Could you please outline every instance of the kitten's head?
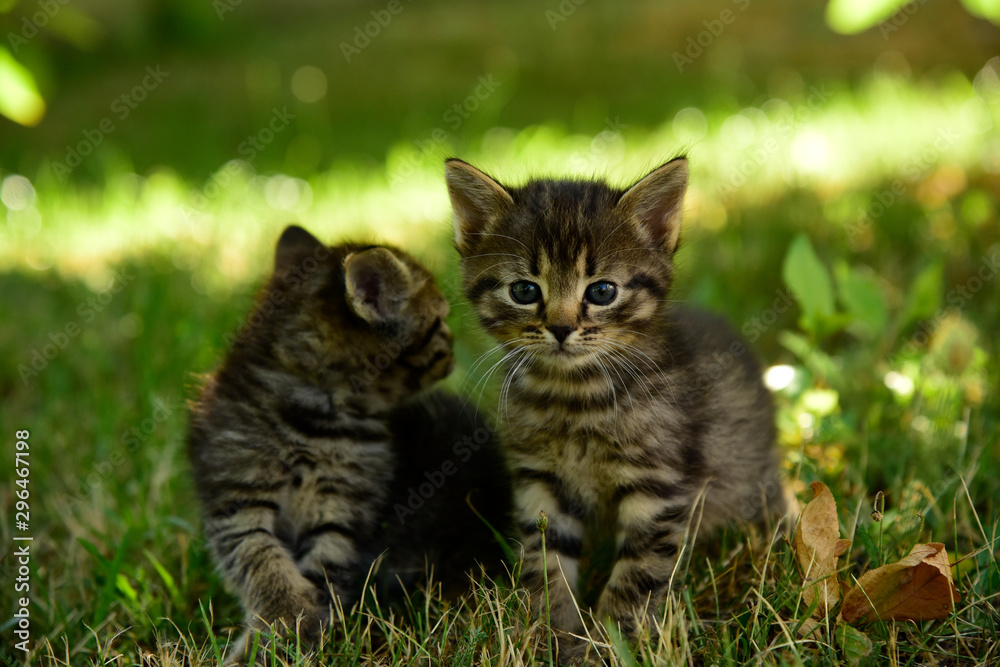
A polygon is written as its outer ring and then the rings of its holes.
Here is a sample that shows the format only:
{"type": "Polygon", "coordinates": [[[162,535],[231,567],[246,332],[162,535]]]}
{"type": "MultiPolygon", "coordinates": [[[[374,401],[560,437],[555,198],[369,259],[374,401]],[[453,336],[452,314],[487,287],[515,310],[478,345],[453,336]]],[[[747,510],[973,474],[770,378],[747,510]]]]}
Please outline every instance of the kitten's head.
{"type": "Polygon", "coordinates": [[[259,299],[257,310],[251,318],[262,316],[270,330],[271,350],[284,366],[308,377],[312,381],[333,390],[346,386],[358,393],[369,391],[387,396],[420,389],[449,374],[454,364],[451,333],[444,319],[450,310],[431,273],[411,256],[397,248],[351,244],[327,247],[301,227],[289,226],[283,233],[276,246],[274,275],[259,299]]]}
{"type": "Polygon", "coordinates": [[[469,164],[456,159],[446,161],[446,178],[455,218],[455,243],[461,255],[465,289],[484,327],[509,350],[518,349],[531,353],[528,363],[539,363],[553,368],[570,369],[655,343],[673,273],[672,258],[678,244],[683,198],[687,184],[687,162],[682,156],[663,165],[629,188],[621,191],[600,182],[539,180],[516,188],[506,187],[469,164]]]}

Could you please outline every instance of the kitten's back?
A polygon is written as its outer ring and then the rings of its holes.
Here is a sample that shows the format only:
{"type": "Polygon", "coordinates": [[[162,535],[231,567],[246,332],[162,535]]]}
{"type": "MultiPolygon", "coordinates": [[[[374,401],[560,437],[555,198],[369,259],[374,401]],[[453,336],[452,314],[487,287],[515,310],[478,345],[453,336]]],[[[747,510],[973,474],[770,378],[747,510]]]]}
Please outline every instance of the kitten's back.
{"type": "Polygon", "coordinates": [[[698,401],[702,413],[701,457],[706,466],[706,477],[714,481],[705,501],[705,526],[710,527],[736,515],[744,521],[756,521],[765,516],[781,516],[785,510],[781,482],[777,472],[779,455],[774,446],[776,438],[772,398],[762,381],[761,367],[746,342],[722,316],[702,309],[686,305],[672,305],[667,314],[668,330],[673,332],[678,347],[687,353],[690,365],[688,387],[703,394],[698,401]],[[759,498],[748,499],[745,489],[759,486],[762,491],[759,498]]]}

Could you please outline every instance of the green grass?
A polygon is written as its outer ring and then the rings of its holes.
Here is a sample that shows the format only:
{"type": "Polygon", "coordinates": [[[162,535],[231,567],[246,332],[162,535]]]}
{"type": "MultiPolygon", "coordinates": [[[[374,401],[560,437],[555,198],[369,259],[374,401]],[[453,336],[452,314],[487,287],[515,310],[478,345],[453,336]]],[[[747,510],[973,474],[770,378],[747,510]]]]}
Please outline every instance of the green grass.
{"type": "MultiPolygon", "coordinates": [[[[854,542],[841,577],[849,581],[867,568],[900,558],[915,542],[943,541],[952,560],[973,553],[953,570],[962,599],[948,619],[915,624],[877,623],[862,628],[873,649],[861,658],[839,638],[833,620],[805,639],[798,633],[807,613],[789,540],[757,529],[699,536],[682,561],[654,641],[629,649],[614,635],[596,629],[593,640],[612,651],[614,664],[853,664],[871,665],[988,664],[1000,659],[998,536],[1000,525],[1000,363],[1000,290],[995,276],[975,282],[983,259],[999,254],[997,134],[1000,118],[995,98],[982,98],[962,76],[918,85],[878,75],[856,86],[830,85],[827,97],[788,126],[781,123],[809,103],[808,90],[770,106],[720,103],[705,108],[707,134],[693,142],[672,121],[599,137],[574,134],[555,124],[489,132],[463,156],[513,181],[534,173],[602,175],[627,183],[687,143],[694,170],[676,296],[717,309],[754,337],[753,346],[768,366],[789,365],[795,379],[775,394],[790,486],[805,501],[811,480],[824,480],[838,501],[842,533],[854,542]],[[809,298],[777,313],[785,252],[802,232],[833,275],[858,275],[885,307],[875,319],[815,325],[799,320],[809,298]],[[884,520],[874,525],[869,515],[877,491],[885,494],[884,520]],[[777,142],[761,161],[754,154],[770,136],[777,142]],[[754,138],[743,148],[737,139],[749,126],[754,138]],[[946,127],[955,140],[934,147],[946,127]],[[887,191],[895,200],[875,215],[887,191]],[[875,224],[858,225],[867,210],[875,224]]],[[[329,242],[360,236],[404,244],[433,267],[452,302],[459,364],[450,387],[475,393],[487,411],[496,397],[467,370],[487,345],[459,291],[439,154],[401,142],[383,165],[341,165],[299,181],[239,168],[226,186],[209,193],[164,170],[142,177],[112,169],[103,189],[60,185],[40,171],[29,206],[10,211],[0,251],[0,414],[4,461],[14,460],[14,431],[31,429],[31,664],[133,664],[155,655],[155,664],[214,664],[243,617],[237,601],[221,587],[206,550],[184,452],[185,409],[196,375],[213,369],[269,268],[271,246],[284,224],[295,219],[329,242]],[[22,378],[37,351],[45,366],[22,378]]],[[[286,664],[356,664],[374,654],[379,664],[527,664],[546,653],[550,635],[532,619],[526,597],[511,577],[478,583],[474,594],[457,604],[418,590],[404,609],[372,609],[349,617],[333,630],[320,658],[297,653],[295,646],[267,648],[286,664]]],[[[11,656],[13,594],[11,548],[3,552],[0,634],[11,656]]],[[[0,490],[0,535],[11,545],[16,486],[0,490]]],[[[837,312],[848,313],[854,290],[838,292],[837,312]]]]}

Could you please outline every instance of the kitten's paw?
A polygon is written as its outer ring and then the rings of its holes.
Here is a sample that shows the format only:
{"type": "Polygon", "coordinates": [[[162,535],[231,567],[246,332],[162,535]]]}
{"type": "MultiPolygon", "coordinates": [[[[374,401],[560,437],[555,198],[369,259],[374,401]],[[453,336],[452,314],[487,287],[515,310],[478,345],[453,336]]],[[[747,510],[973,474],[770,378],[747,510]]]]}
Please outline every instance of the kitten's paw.
{"type": "Polygon", "coordinates": [[[224,667],[265,667],[265,660],[267,644],[266,637],[249,628],[248,627],[228,649],[224,663],[224,667]],[[254,638],[255,633],[257,635],[256,644],[256,650],[253,649],[255,643],[254,638]],[[255,653],[251,664],[251,652],[255,653]]]}
{"type": "Polygon", "coordinates": [[[291,595],[276,596],[254,612],[248,622],[251,631],[260,632],[263,639],[270,636],[288,638],[297,636],[301,644],[306,647],[312,647],[318,643],[326,627],[330,622],[330,607],[322,602],[323,595],[314,587],[304,587],[296,593],[291,595]]]}
{"type": "Polygon", "coordinates": [[[318,646],[328,624],[328,616],[316,612],[308,615],[300,615],[289,622],[283,618],[270,622],[265,622],[259,617],[249,622],[249,626],[229,648],[225,662],[226,667],[265,667],[269,665],[269,659],[272,644],[276,644],[280,656],[283,652],[282,645],[288,643],[294,647],[294,637],[298,637],[299,644],[306,649],[318,646]]]}
{"type": "Polygon", "coordinates": [[[562,634],[558,639],[556,652],[558,665],[596,666],[610,664],[610,654],[600,649],[588,640],[566,634],[562,634]]]}
{"type": "Polygon", "coordinates": [[[616,629],[627,641],[633,643],[640,639],[659,637],[658,624],[658,616],[655,609],[650,605],[636,608],[622,600],[601,600],[594,615],[595,622],[602,625],[606,628],[610,626],[616,629]]]}

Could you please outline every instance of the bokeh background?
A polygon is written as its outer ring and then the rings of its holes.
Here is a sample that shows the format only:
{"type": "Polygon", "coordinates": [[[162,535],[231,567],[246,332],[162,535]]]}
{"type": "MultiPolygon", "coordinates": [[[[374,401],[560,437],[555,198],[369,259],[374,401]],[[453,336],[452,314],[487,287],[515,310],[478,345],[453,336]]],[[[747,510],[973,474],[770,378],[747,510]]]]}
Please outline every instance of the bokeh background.
{"type": "MultiPolygon", "coordinates": [[[[533,176],[600,177],[624,186],[680,152],[689,155],[692,171],[676,296],[726,313],[762,356],[776,398],[788,469],[800,492],[815,478],[831,483],[848,527],[877,490],[886,491],[888,543],[857,538],[867,556],[935,535],[961,553],[988,547],[955,572],[983,600],[1000,590],[993,553],[1000,468],[997,383],[1000,151],[1000,3],[987,0],[795,2],[791,0],[458,2],[439,0],[352,2],[224,0],[0,0],[0,428],[5,471],[14,459],[14,431],[30,429],[33,647],[59,664],[155,647],[187,632],[211,604],[216,629],[238,623],[239,609],[210,572],[184,456],[185,403],[197,381],[224,353],[269,269],[273,243],[288,222],[299,222],[326,241],[361,238],[404,245],[432,266],[453,303],[459,367],[448,383],[492,408],[495,400],[474,361],[488,349],[459,289],[442,168],[443,157],[460,156],[512,184],[533,176]]],[[[12,631],[11,549],[1,554],[0,627],[6,642],[12,631]]],[[[6,546],[14,533],[14,489],[7,472],[0,494],[0,531],[6,546]]]]}

